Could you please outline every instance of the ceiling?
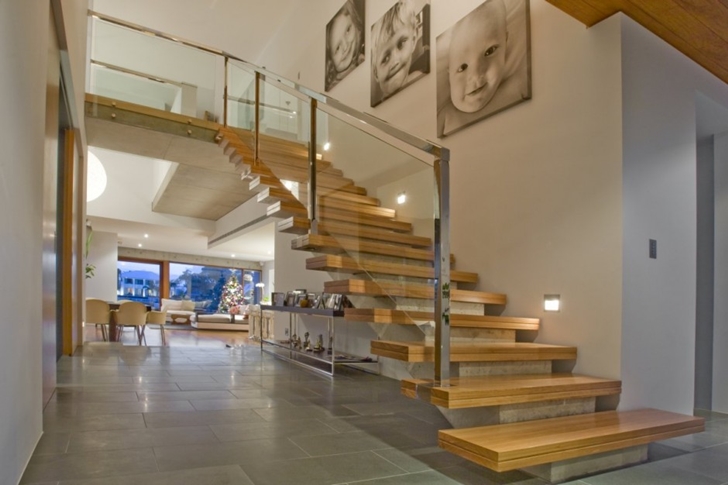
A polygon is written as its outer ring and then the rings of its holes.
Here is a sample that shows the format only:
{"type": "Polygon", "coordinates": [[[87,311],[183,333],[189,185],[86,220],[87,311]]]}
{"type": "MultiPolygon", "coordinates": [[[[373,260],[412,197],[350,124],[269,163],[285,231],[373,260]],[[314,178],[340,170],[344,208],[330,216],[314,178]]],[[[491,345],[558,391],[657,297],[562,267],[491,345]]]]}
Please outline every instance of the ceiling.
{"type": "Polygon", "coordinates": [[[618,12],[622,12],[692,59],[728,84],[728,0],[546,0],[550,3],[589,27],[618,12]]]}

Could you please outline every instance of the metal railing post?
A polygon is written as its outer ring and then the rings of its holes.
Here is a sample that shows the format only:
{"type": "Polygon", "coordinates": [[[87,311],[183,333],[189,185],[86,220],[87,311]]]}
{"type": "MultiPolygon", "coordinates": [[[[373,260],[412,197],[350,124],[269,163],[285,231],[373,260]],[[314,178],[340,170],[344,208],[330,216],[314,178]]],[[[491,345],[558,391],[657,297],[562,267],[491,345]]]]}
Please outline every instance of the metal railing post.
{"type": "Polygon", "coordinates": [[[312,234],[317,234],[317,209],[316,204],[317,166],[316,168],[317,160],[317,109],[318,103],[316,99],[311,99],[310,106],[310,129],[309,162],[308,193],[308,215],[310,223],[310,228],[309,232],[312,234]]]}
{"type": "Polygon", "coordinates": [[[435,309],[434,313],[435,321],[435,376],[436,385],[448,387],[450,378],[450,243],[449,239],[450,229],[449,184],[449,151],[441,148],[439,157],[435,162],[436,191],[434,227],[435,243],[435,309]]]}
{"type": "Polygon", "coordinates": [[[223,123],[224,127],[228,127],[228,67],[229,59],[226,55],[224,58],[224,95],[223,118],[223,123]]]}
{"type": "Polygon", "coordinates": [[[254,152],[254,159],[253,164],[257,164],[259,162],[260,144],[260,136],[259,138],[260,130],[260,90],[261,76],[260,72],[255,72],[255,120],[254,141],[255,145],[254,152]]]}

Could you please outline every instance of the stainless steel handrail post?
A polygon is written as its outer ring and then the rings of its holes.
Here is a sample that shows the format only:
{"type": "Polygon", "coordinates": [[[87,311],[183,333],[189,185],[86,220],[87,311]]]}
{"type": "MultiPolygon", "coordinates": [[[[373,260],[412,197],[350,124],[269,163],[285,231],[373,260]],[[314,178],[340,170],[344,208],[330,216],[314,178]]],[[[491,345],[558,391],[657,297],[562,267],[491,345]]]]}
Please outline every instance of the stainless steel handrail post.
{"type": "Polygon", "coordinates": [[[254,145],[255,143],[254,152],[254,160],[252,165],[259,163],[260,145],[260,91],[261,75],[258,71],[255,74],[255,114],[254,145]]]}
{"type": "Polygon", "coordinates": [[[436,182],[434,227],[435,245],[435,309],[434,313],[435,321],[435,381],[438,386],[448,386],[450,378],[450,239],[449,174],[449,150],[440,148],[439,155],[435,161],[435,174],[436,182]]]}
{"type": "Polygon", "coordinates": [[[316,193],[317,177],[316,169],[317,161],[317,109],[318,103],[316,99],[311,99],[310,106],[310,134],[309,157],[308,197],[308,214],[310,225],[309,233],[314,234],[318,234],[317,221],[316,193]]]}
{"type": "Polygon", "coordinates": [[[228,128],[228,79],[229,71],[228,73],[229,65],[228,67],[229,61],[229,57],[225,56],[224,59],[224,95],[223,118],[223,126],[228,128]]]}

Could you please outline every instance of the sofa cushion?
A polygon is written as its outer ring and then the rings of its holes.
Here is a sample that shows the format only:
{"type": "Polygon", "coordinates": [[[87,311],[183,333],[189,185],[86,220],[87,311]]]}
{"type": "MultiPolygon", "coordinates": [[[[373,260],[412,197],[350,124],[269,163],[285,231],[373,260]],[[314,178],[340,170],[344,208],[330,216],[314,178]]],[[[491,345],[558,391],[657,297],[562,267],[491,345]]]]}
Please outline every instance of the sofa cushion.
{"type": "Polygon", "coordinates": [[[181,302],[181,308],[179,309],[186,311],[195,311],[195,302],[193,301],[188,300],[184,300],[182,301],[181,302]]]}
{"type": "Polygon", "coordinates": [[[162,311],[167,311],[182,310],[182,301],[178,300],[166,299],[161,299],[162,311]]]}

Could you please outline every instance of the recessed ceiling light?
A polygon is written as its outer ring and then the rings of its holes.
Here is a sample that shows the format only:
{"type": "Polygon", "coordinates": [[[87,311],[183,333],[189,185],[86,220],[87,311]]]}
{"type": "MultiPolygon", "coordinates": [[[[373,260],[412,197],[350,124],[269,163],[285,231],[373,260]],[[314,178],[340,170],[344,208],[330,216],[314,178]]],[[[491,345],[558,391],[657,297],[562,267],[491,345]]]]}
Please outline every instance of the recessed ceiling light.
{"type": "Polygon", "coordinates": [[[231,254],[231,258],[232,256],[234,259],[235,255],[236,254],[231,254]]]}
{"type": "Polygon", "coordinates": [[[270,255],[272,254],[272,251],[267,251],[267,254],[270,255]]]}
{"type": "Polygon", "coordinates": [[[144,234],[144,238],[149,238],[149,234],[144,234]]]}

